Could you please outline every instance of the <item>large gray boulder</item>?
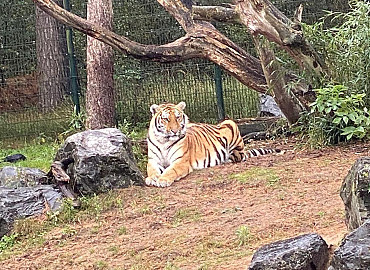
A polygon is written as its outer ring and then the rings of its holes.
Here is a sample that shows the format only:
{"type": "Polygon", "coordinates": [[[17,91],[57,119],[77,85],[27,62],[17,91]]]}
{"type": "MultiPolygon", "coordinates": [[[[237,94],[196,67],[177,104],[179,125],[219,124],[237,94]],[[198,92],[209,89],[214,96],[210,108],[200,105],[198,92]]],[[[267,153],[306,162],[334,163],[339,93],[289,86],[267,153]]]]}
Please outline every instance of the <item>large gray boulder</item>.
{"type": "Polygon", "coordinates": [[[62,201],[62,193],[52,185],[37,185],[39,186],[22,187],[14,188],[0,187],[0,238],[8,232],[10,231],[13,223],[16,219],[24,218],[34,216],[40,214],[49,209],[53,211],[60,209],[62,201]]]}
{"type": "Polygon", "coordinates": [[[366,270],[370,269],[370,220],[367,220],[364,224],[354,231],[347,235],[338,248],[334,253],[329,270],[366,270]]]}
{"type": "Polygon", "coordinates": [[[47,182],[47,178],[46,173],[41,170],[36,168],[18,167],[8,166],[4,166],[0,171],[0,186],[2,186],[10,188],[14,188],[32,186],[38,185],[47,182]]]}
{"type": "Polygon", "coordinates": [[[253,256],[251,263],[248,269],[251,270],[322,270],[326,269],[329,258],[329,253],[327,244],[318,234],[312,233],[285,240],[275,242],[261,247],[257,251],[253,256]]]}
{"type": "Polygon", "coordinates": [[[346,218],[346,224],[350,231],[355,229],[362,225],[365,220],[370,219],[370,194],[369,190],[370,186],[370,157],[362,157],[357,160],[353,166],[344,180],[341,187],[340,194],[345,206],[346,218]]]}
{"type": "Polygon", "coordinates": [[[55,158],[56,161],[60,161],[64,164],[69,164],[66,171],[70,179],[71,184],[76,192],[86,195],[96,194],[117,188],[123,188],[132,185],[144,185],[143,177],[136,164],[132,150],[131,142],[120,130],[113,128],[107,128],[105,129],[84,131],[73,135],[67,138],[64,144],[58,151],[55,158]]]}

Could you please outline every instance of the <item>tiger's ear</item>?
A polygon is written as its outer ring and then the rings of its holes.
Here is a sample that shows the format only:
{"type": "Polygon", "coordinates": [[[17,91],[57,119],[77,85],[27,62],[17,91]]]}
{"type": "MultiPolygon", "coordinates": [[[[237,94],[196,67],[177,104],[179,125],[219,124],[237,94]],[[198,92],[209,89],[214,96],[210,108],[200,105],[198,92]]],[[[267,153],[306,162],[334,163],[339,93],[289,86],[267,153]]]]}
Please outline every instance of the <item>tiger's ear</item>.
{"type": "Polygon", "coordinates": [[[152,106],[151,104],[150,111],[152,114],[153,116],[157,111],[157,107],[158,109],[159,105],[153,104],[152,106]]]}
{"type": "Polygon", "coordinates": [[[180,102],[180,103],[176,105],[176,107],[183,111],[185,109],[186,105],[187,104],[183,101],[180,102]]]}

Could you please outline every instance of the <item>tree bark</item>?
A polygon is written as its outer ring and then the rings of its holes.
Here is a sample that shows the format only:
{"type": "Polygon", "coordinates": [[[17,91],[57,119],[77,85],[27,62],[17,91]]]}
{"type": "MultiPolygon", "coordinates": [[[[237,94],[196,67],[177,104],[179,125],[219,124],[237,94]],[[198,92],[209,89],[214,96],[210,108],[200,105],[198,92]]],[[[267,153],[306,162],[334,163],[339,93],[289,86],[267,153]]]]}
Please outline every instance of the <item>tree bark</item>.
{"type": "Polygon", "coordinates": [[[272,92],[274,98],[280,109],[284,114],[288,120],[289,123],[295,123],[298,119],[301,112],[305,110],[304,106],[300,106],[300,103],[297,103],[296,98],[291,94],[287,90],[287,84],[285,80],[286,76],[285,77],[286,72],[280,65],[276,59],[275,55],[267,42],[258,40],[258,37],[254,37],[254,43],[256,47],[259,54],[263,69],[269,88],[272,92]]]}
{"type": "MultiPolygon", "coordinates": [[[[87,80],[86,103],[87,120],[86,123],[87,128],[92,129],[99,129],[107,127],[113,127],[115,124],[115,110],[114,93],[113,70],[113,49],[108,45],[103,43],[92,37],[88,36],[87,39],[87,80]]],[[[110,30],[112,29],[113,12],[111,0],[89,0],[87,7],[87,20],[105,29],[110,30]]]]}
{"type": "MultiPolygon", "coordinates": [[[[64,25],[60,23],[36,6],[36,43],[37,61],[38,83],[40,99],[39,100],[40,106],[44,111],[48,111],[58,106],[63,100],[68,88],[68,66],[66,40],[65,29],[64,25]]],[[[57,4],[62,4],[62,0],[57,0],[57,4]]]]}
{"type": "MultiPolygon", "coordinates": [[[[269,90],[260,60],[250,55],[240,47],[222,34],[206,20],[216,19],[220,21],[239,22],[245,25],[253,35],[262,34],[269,40],[273,41],[286,51],[302,66],[320,75],[325,71],[324,65],[309,43],[305,40],[299,24],[288,19],[267,0],[238,0],[235,4],[225,8],[215,7],[208,7],[207,17],[199,13],[200,7],[192,7],[190,2],[185,0],[157,0],[178,22],[185,31],[186,35],[170,43],[162,45],[143,45],[116,34],[106,29],[65,11],[61,9],[50,0],[32,0],[41,8],[62,22],[109,45],[125,54],[143,60],[149,60],[161,62],[177,62],[192,58],[204,58],[216,63],[245,85],[259,92],[265,93],[269,90]]],[[[310,91],[310,86],[297,80],[297,77],[287,72],[284,79],[285,83],[296,86],[292,91],[292,95],[299,95],[301,99],[305,100],[305,93],[310,91]]],[[[293,117],[289,121],[293,123],[299,118],[295,112],[293,117]]],[[[281,92],[284,88],[279,88],[281,92]]]]}

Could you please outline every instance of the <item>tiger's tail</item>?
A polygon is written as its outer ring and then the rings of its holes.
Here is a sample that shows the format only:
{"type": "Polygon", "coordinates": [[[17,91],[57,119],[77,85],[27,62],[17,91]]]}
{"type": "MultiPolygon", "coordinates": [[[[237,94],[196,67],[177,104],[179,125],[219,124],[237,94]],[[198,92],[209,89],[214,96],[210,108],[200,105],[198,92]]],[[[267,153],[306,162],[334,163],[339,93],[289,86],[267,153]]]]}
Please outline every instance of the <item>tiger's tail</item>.
{"type": "Polygon", "coordinates": [[[245,149],[245,159],[249,158],[256,157],[263,155],[265,155],[273,153],[280,153],[281,151],[280,149],[266,148],[257,148],[253,149],[245,149]]]}

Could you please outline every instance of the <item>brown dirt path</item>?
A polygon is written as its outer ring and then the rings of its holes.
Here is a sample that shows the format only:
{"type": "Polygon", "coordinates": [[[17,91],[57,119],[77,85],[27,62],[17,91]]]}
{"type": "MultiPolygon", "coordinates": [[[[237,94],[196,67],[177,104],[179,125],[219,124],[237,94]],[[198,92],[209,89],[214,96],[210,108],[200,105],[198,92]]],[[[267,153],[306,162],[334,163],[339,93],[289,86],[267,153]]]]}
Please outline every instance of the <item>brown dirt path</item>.
{"type": "Polygon", "coordinates": [[[369,144],[361,143],[354,145],[332,147],[321,150],[295,150],[295,143],[287,141],[261,143],[265,146],[277,146],[287,151],[281,155],[272,155],[250,159],[246,162],[238,164],[228,164],[196,172],[168,188],[133,187],[120,191],[125,200],[121,209],[115,209],[104,213],[98,218],[70,225],[71,235],[66,235],[65,228],[56,228],[44,235],[44,242],[0,262],[0,269],[232,269],[246,269],[253,253],[259,246],[273,241],[311,232],[318,232],[330,244],[336,246],[347,231],[344,221],[344,206],[338,194],[342,181],[357,158],[369,155],[369,144]],[[246,245],[239,245],[236,232],[241,225],[247,226],[250,232],[246,245]]]}

